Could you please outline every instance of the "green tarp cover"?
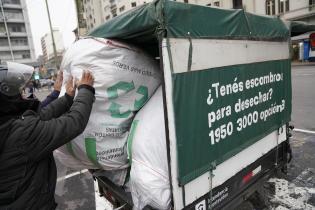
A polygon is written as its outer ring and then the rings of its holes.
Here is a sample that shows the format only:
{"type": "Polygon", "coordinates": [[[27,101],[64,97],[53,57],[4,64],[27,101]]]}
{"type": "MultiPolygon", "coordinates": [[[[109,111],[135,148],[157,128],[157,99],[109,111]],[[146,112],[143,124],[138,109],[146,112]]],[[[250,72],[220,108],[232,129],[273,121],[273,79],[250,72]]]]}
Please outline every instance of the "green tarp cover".
{"type": "Polygon", "coordinates": [[[160,35],[171,38],[209,38],[232,39],[245,39],[268,40],[286,40],[289,36],[289,30],[282,20],[278,18],[265,16],[260,16],[247,13],[242,10],[227,10],[195,5],[163,0],[159,0],[134,9],[116,17],[92,31],[89,35],[99,37],[125,39],[132,40],[135,42],[145,42],[160,35]]]}

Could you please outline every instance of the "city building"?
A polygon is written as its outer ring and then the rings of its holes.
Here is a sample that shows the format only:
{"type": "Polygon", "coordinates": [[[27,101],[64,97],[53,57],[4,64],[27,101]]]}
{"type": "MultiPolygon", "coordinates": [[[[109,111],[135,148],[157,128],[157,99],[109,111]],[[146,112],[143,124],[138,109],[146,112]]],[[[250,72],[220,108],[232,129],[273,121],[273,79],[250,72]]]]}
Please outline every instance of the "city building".
{"type": "MultiPolygon", "coordinates": [[[[41,39],[41,45],[43,54],[44,62],[46,66],[46,67],[50,67],[52,68],[56,67],[54,55],[54,51],[53,46],[51,33],[46,33],[41,39]]],[[[53,34],[56,48],[57,54],[57,66],[60,66],[61,60],[62,62],[62,57],[65,50],[63,42],[62,35],[58,29],[57,28],[53,28],[53,34]]]]}
{"type": "Polygon", "coordinates": [[[182,2],[200,4],[200,5],[221,7],[227,9],[243,9],[248,12],[263,15],[267,15],[278,16],[286,20],[291,20],[302,21],[315,24],[315,0],[181,0],[182,2]]]}
{"type": "Polygon", "coordinates": [[[73,31],[75,34],[77,40],[80,36],[81,36],[85,35],[87,32],[87,27],[86,16],[84,8],[84,5],[82,0],[75,0],[76,9],[78,17],[77,16],[78,27],[73,31]]]}
{"type": "Polygon", "coordinates": [[[84,16],[86,20],[86,27],[88,32],[95,28],[103,23],[103,19],[102,18],[103,16],[102,11],[103,13],[102,6],[102,0],[81,0],[83,3],[84,12],[84,16]]]}
{"type": "Polygon", "coordinates": [[[0,62],[9,61],[13,61],[32,65],[36,60],[34,47],[30,25],[28,17],[28,13],[25,0],[0,0],[0,62]]]}
{"type": "Polygon", "coordinates": [[[152,0],[102,0],[103,8],[103,22],[105,22],[112,18],[125,12],[138,6],[142,5],[146,3],[152,2],[152,0]]]}

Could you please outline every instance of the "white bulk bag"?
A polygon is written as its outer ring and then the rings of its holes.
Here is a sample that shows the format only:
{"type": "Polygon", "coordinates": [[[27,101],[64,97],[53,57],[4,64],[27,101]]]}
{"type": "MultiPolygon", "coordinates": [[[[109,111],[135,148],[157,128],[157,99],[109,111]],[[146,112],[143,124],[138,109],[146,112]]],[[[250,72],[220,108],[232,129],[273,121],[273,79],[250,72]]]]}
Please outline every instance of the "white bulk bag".
{"type": "Polygon", "coordinates": [[[162,88],[160,87],[145,106],[138,112],[133,122],[130,132],[128,142],[128,150],[131,161],[130,184],[133,202],[135,209],[141,209],[147,205],[149,205],[154,208],[163,210],[170,209],[171,195],[168,170],[167,155],[165,128],[162,93],[162,88]]]}
{"type": "MultiPolygon", "coordinates": [[[[67,51],[64,56],[61,68],[64,72],[64,84],[70,75],[79,80],[83,70],[90,70],[95,78],[94,87],[96,92],[95,96],[96,98],[87,127],[83,133],[72,141],[59,149],[59,152],[64,154],[62,158],[64,164],[70,167],[77,168],[79,167],[71,165],[76,161],[69,161],[69,156],[80,162],[80,168],[114,170],[128,167],[126,147],[126,142],[130,126],[136,111],[140,109],[152,95],[160,83],[160,75],[158,63],[142,51],[136,48],[116,41],[100,38],[85,38],[75,42],[67,51]]],[[[60,95],[63,95],[65,87],[60,95]]]]}

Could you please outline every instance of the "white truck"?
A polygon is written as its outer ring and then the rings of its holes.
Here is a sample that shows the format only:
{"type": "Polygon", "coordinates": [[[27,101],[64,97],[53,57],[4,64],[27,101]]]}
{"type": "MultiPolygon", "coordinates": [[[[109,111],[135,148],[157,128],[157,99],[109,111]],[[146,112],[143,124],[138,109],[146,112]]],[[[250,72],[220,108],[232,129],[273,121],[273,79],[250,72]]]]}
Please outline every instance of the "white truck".
{"type": "MultiPolygon", "coordinates": [[[[232,209],[245,200],[269,178],[279,171],[284,171],[291,156],[289,126],[292,104],[290,46],[290,38],[291,30],[295,30],[299,33],[299,24],[286,23],[275,17],[259,16],[239,10],[226,10],[162,0],[157,0],[129,11],[113,19],[91,32],[91,36],[123,40],[143,48],[154,57],[160,60],[160,68],[164,75],[163,88],[167,150],[169,167],[169,175],[173,209],[232,209]]],[[[96,176],[101,194],[113,203],[115,207],[122,206],[130,210],[133,206],[131,195],[102,176],[96,176]]],[[[311,29],[304,25],[303,32],[311,29]]]]}

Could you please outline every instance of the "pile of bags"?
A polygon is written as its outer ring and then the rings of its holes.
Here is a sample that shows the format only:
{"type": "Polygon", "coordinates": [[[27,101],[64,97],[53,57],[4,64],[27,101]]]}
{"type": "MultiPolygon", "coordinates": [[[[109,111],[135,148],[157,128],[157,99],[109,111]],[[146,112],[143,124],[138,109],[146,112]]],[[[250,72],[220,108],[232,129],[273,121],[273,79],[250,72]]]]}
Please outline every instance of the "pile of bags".
{"type": "MultiPolygon", "coordinates": [[[[155,60],[136,47],[116,41],[100,38],[88,37],[75,42],[65,53],[61,67],[64,72],[64,84],[71,74],[75,79],[80,79],[83,70],[89,70],[94,74],[95,101],[88,124],[84,132],[69,143],[61,147],[55,152],[55,156],[65,165],[74,169],[101,169],[103,174],[119,186],[124,185],[127,174],[127,170],[131,161],[130,187],[136,209],[142,209],[146,204],[158,209],[170,209],[170,193],[168,175],[164,123],[163,101],[161,88],[158,88],[161,82],[161,75],[158,64],[155,60]],[[127,138],[130,158],[128,161],[127,148],[127,138]]],[[[65,90],[63,86],[60,96],[64,95],[65,90]]]]}
{"type": "Polygon", "coordinates": [[[162,92],[162,88],[160,87],[145,106],[137,113],[132,125],[128,141],[128,149],[131,162],[130,185],[134,206],[138,209],[142,209],[147,205],[149,205],[155,209],[165,210],[170,209],[171,199],[171,195],[168,170],[166,140],[163,103],[162,92]]]}

